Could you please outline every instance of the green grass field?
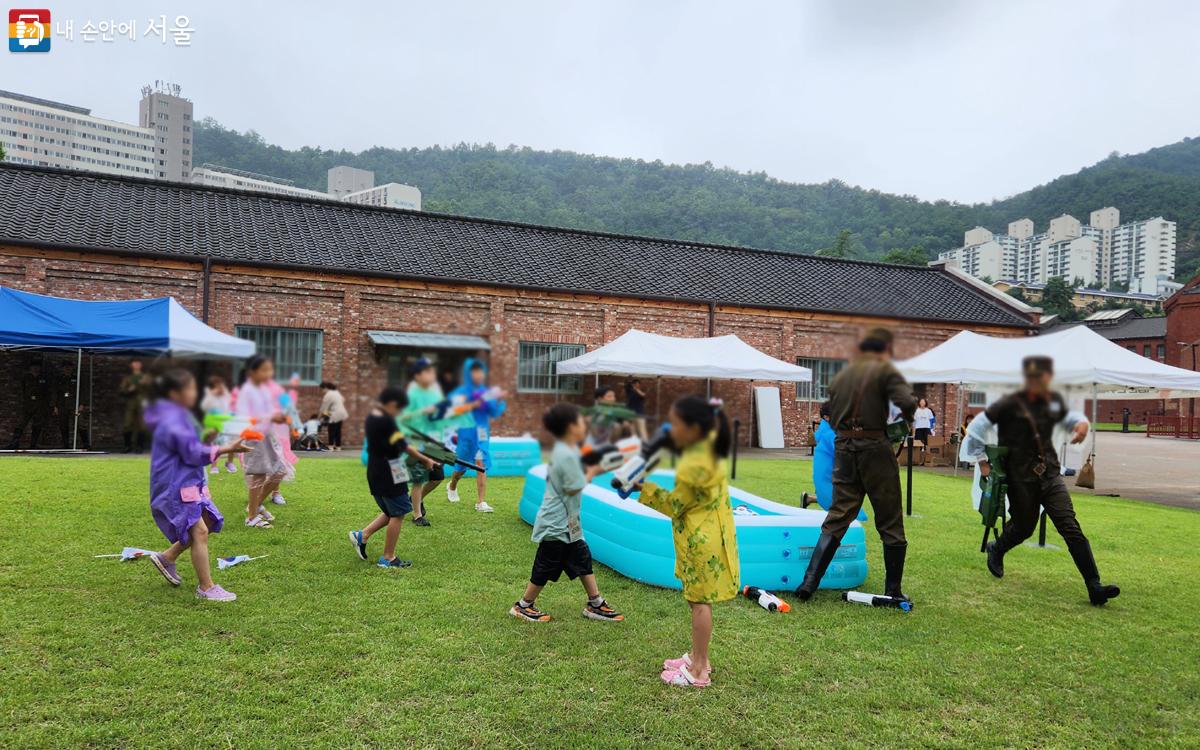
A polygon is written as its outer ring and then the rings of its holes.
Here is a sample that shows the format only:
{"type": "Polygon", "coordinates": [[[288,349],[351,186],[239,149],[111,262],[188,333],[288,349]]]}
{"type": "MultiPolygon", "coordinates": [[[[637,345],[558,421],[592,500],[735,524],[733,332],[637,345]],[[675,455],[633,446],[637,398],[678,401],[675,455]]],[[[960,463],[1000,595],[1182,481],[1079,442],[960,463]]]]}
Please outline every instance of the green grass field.
{"type": "MultiPolygon", "coordinates": [[[[558,619],[547,625],[518,622],[505,613],[526,582],[534,548],[516,510],[520,479],[493,480],[492,517],[472,512],[473,486],[454,507],[440,490],[431,502],[432,529],[404,527],[400,551],[417,562],[411,570],[385,571],[356,559],[345,536],[374,513],[357,460],[304,461],[274,530],[247,530],[238,519],[243,497],[240,475],[214,478],[214,496],[232,523],[212,540],[214,554],[270,554],[268,558],[213,575],[240,598],[230,605],[195,601],[193,572],[183,559],[184,588],[170,589],[147,563],[93,559],[126,546],[165,546],[148,513],[146,460],[7,458],[0,461],[0,742],[3,748],[318,748],[381,747],[461,748],[1200,747],[1200,550],[1200,514],[1128,500],[1080,496],[1078,511],[1104,573],[1125,591],[1108,608],[1092,609],[1065,550],[1021,548],[1012,551],[1003,582],[986,574],[978,547],[981,528],[965,497],[967,480],[918,474],[906,590],[917,604],[912,615],[845,604],[830,592],[786,615],[771,615],[743,598],[717,607],[714,686],[702,692],[667,688],[658,681],[661,660],[686,649],[689,623],[679,593],[646,587],[599,567],[601,589],[629,618],[619,625],[581,619],[582,592],[577,583],[550,584],[539,603],[558,619]]],[[[792,503],[808,483],[808,462],[742,461],[737,485],[773,499],[792,503]]],[[[864,590],[882,589],[878,544],[869,530],[871,573],[864,590]]]]}
{"type": "MultiPolygon", "coordinates": [[[[1094,425],[1094,428],[1100,431],[1122,432],[1122,424],[1119,422],[1099,422],[1094,425]]],[[[1139,424],[1131,423],[1129,426],[1129,432],[1136,432],[1141,433],[1146,431],[1147,427],[1145,424],[1139,424]]]]}

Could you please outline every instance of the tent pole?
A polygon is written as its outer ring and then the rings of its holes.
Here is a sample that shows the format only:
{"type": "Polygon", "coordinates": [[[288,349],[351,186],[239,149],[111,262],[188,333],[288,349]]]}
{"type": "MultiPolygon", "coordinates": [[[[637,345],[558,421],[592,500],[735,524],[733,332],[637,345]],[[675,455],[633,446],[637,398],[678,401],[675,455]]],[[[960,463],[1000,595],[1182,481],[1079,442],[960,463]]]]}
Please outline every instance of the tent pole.
{"type": "Polygon", "coordinates": [[[73,421],[72,450],[77,450],[79,418],[79,410],[81,383],[82,349],[77,349],[77,368],[75,384],[75,405],[73,421]]]}
{"type": "MultiPolygon", "coordinates": [[[[961,381],[958,385],[956,395],[956,419],[953,428],[956,435],[959,428],[963,420],[963,384],[961,381]]],[[[954,476],[957,477],[960,463],[957,450],[953,454],[954,476]]],[[[962,436],[959,436],[959,443],[957,447],[961,448],[962,436]]],[[[949,427],[947,427],[947,441],[949,437],[949,427]]]]}
{"type": "Polygon", "coordinates": [[[89,438],[87,447],[90,449],[93,442],[93,434],[94,390],[94,354],[89,353],[89,395],[88,402],[89,406],[88,419],[88,436],[89,438]]]}
{"type": "Polygon", "coordinates": [[[661,405],[661,376],[656,376],[656,383],[656,431],[660,429],[662,424],[661,405]]]}

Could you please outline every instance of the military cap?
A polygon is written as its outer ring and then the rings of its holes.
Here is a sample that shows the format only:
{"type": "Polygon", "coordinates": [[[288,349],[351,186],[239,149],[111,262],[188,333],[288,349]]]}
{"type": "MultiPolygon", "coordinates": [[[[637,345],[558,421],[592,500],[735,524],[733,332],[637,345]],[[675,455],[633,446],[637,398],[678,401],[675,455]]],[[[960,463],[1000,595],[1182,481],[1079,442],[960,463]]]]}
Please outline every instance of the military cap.
{"type": "Polygon", "coordinates": [[[1051,357],[1042,355],[1032,355],[1024,358],[1022,362],[1022,370],[1024,375],[1028,376],[1053,373],[1053,360],[1051,357]]]}

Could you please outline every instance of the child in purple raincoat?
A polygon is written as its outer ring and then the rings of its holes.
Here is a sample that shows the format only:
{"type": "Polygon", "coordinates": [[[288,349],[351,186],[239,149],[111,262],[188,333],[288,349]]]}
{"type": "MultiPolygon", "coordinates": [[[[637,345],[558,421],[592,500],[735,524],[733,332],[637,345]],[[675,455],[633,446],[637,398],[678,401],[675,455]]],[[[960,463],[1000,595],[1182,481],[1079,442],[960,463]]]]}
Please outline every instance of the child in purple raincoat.
{"type": "Polygon", "coordinates": [[[145,422],[153,433],[150,471],[151,511],[155,522],[172,545],[164,551],[150,556],[153,565],[172,586],[180,585],[181,579],[176,570],[176,561],[184,550],[191,549],[191,561],[198,578],[197,598],[215,601],[233,601],[237,596],[215,584],[211,578],[207,541],[209,533],[220,532],[224,519],[210,497],[205,468],[220,456],[246,452],[248,448],[239,440],[225,447],[203,444],[200,439],[198,425],[190,411],[197,398],[197,387],[193,376],[184,369],[172,369],[154,378],[154,401],[145,411],[145,422]]]}

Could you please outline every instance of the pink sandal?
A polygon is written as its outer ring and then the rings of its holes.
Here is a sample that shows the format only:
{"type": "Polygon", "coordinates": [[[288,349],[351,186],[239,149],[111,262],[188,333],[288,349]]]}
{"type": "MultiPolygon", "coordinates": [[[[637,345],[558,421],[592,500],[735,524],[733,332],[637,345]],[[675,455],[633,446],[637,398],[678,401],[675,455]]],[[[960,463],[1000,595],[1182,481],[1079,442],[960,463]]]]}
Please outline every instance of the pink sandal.
{"type": "MultiPolygon", "coordinates": [[[[690,653],[685,652],[680,658],[674,659],[666,659],[663,663],[663,667],[665,671],[677,671],[682,668],[691,668],[692,664],[690,653]]],[[[715,670],[710,666],[709,670],[710,674],[715,670]]]]}
{"type": "Polygon", "coordinates": [[[712,682],[708,676],[702,677],[693,676],[687,667],[682,667],[677,670],[666,670],[661,673],[660,677],[665,684],[673,686],[701,688],[709,686],[712,682]]]}

